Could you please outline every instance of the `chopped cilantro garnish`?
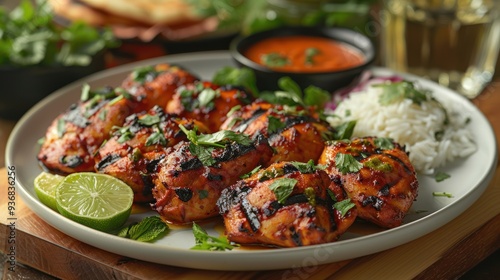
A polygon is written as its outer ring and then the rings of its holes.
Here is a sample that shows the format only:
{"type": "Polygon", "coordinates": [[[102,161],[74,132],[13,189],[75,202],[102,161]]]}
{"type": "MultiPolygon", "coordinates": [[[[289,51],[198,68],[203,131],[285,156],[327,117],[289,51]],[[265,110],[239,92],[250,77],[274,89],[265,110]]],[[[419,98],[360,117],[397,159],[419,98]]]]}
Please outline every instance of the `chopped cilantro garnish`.
{"type": "Polygon", "coordinates": [[[349,198],[335,203],[333,206],[336,209],[340,212],[342,217],[344,217],[347,212],[352,208],[355,207],[355,204],[351,202],[351,201],[349,198]]]}
{"type": "Polygon", "coordinates": [[[343,174],[358,172],[363,166],[360,162],[356,160],[353,156],[349,154],[337,153],[335,157],[335,161],[337,169],[343,174]]]}
{"type": "Polygon", "coordinates": [[[188,130],[182,125],[178,125],[181,129],[186,135],[190,143],[189,149],[192,154],[198,157],[202,164],[206,166],[212,166],[216,161],[211,155],[214,148],[224,148],[227,141],[233,141],[244,146],[248,146],[252,144],[252,141],[248,135],[227,130],[222,130],[212,134],[197,134],[196,129],[192,130],[188,130]]]}
{"type": "Polygon", "coordinates": [[[393,140],[390,138],[379,137],[374,139],[374,143],[377,148],[384,150],[389,150],[394,149],[394,147],[393,140]]]}
{"type": "Polygon", "coordinates": [[[315,165],[314,161],[312,159],[307,162],[308,163],[298,162],[290,162],[294,167],[298,169],[300,173],[306,174],[309,173],[313,173],[317,171],[318,170],[324,170],[325,168],[325,166],[321,165],[315,165]]]}
{"type": "Polygon", "coordinates": [[[451,177],[450,175],[444,172],[439,171],[435,174],[435,178],[436,182],[440,182],[445,180],[451,177]]]}
{"type": "Polygon", "coordinates": [[[195,240],[196,245],[190,248],[193,250],[199,250],[220,251],[231,250],[238,245],[232,244],[228,241],[226,237],[221,237],[217,238],[212,236],[209,236],[205,230],[201,227],[195,223],[193,223],[192,229],[195,240]]]}
{"type": "Polygon", "coordinates": [[[397,102],[401,101],[404,99],[409,99],[413,101],[413,103],[420,105],[422,102],[427,100],[430,92],[427,90],[420,90],[416,88],[412,82],[406,81],[402,81],[400,82],[396,82],[380,84],[374,85],[374,87],[379,87],[382,89],[382,93],[379,98],[379,103],[383,105],[388,105],[397,102]]]}
{"type": "Polygon", "coordinates": [[[433,192],[432,195],[435,196],[442,196],[450,198],[454,197],[453,196],[452,194],[445,192],[433,192]]]}
{"type": "Polygon", "coordinates": [[[269,135],[276,133],[285,128],[286,125],[278,118],[271,115],[269,115],[268,118],[268,127],[267,131],[269,135]]]}
{"type": "Polygon", "coordinates": [[[288,178],[279,178],[274,181],[268,186],[271,191],[273,191],[279,203],[283,204],[292,192],[295,186],[298,181],[296,179],[288,178]]]}
{"type": "Polygon", "coordinates": [[[321,53],[320,52],[317,48],[312,47],[305,49],[305,65],[312,65],[314,64],[314,60],[313,57],[321,53]]]}
{"type": "Polygon", "coordinates": [[[269,53],[261,56],[261,63],[269,67],[282,67],[287,65],[290,64],[290,60],[285,56],[281,54],[277,53],[269,53]]]}

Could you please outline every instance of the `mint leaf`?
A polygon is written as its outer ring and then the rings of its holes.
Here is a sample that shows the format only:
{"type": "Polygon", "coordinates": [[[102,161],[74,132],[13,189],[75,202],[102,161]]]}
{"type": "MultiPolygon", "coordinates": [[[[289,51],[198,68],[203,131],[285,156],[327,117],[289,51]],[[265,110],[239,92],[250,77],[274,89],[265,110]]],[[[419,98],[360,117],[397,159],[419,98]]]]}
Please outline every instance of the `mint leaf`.
{"type": "Polygon", "coordinates": [[[144,218],[140,223],[135,223],[123,228],[118,234],[118,236],[135,240],[143,242],[150,242],[158,238],[167,232],[169,229],[168,225],[158,216],[152,216],[144,218]]]}

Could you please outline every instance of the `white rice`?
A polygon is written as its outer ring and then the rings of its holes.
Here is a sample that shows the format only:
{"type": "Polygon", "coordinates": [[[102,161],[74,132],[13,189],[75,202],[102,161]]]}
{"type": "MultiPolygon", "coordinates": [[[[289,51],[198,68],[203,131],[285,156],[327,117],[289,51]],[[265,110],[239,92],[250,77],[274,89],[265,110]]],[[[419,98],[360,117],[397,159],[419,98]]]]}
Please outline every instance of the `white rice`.
{"type": "Polygon", "coordinates": [[[409,99],[387,105],[381,105],[378,100],[382,92],[381,88],[368,85],[365,89],[350,94],[348,98],[342,101],[333,112],[334,116],[327,119],[332,126],[336,126],[348,121],[356,120],[357,122],[352,137],[374,136],[391,138],[400,144],[405,146],[405,150],[409,153],[410,160],[418,173],[427,174],[434,174],[436,169],[458,158],[466,157],[475,152],[476,148],[472,134],[467,128],[467,116],[457,111],[449,105],[441,104],[430,98],[419,105],[414,103],[409,99]],[[437,141],[435,134],[443,131],[441,139],[437,141]],[[448,112],[449,123],[445,124],[446,115],[443,108],[448,112]]]}

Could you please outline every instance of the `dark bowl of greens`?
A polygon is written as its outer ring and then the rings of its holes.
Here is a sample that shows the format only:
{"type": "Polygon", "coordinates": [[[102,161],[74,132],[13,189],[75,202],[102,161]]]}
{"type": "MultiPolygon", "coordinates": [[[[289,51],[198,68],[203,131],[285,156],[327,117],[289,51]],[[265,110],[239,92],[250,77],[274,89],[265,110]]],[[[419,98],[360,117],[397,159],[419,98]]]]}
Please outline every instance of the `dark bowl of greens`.
{"type": "Polygon", "coordinates": [[[15,120],[19,119],[25,112],[44,97],[67,84],[105,68],[105,54],[108,48],[119,46],[113,35],[111,31],[106,29],[98,29],[81,22],[74,22],[65,26],[61,26],[55,23],[52,11],[44,1],[33,4],[28,0],[24,0],[10,12],[0,8],[0,83],[2,87],[0,91],[0,118],[15,120]]]}
{"type": "Polygon", "coordinates": [[[252,69],[255,73],[258,89],[263,90],[279,90],[278,80],[283,77],[289,77],[293,80],[303,89],[312,85],[331,92],[346,86],[353,82],[366,69],[372,64],[375,58],[375,49],[373,43],[367,36],[347,28],[329,27],[284,26],[259,32],[246,36],[239,36],[231,43],[230,48],[231,55],[238,66],[252,69]]]}

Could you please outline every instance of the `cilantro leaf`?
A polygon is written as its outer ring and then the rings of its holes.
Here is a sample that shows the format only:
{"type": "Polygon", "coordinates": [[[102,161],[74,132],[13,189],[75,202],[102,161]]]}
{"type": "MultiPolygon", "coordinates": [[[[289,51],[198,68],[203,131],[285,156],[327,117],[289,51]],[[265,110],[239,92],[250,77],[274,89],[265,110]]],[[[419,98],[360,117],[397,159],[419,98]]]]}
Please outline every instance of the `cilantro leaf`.
{"type": "Polygon", "coordinates": [[[159,124],[161,121],[160,117],[157,115],[153,115],[147,114],[140,118],[138,121],[139,124],[150,127],[156,124],[159,124]]]}
{"type": "Polygon", "coordinates": [[[451,198],[453,198],[453,195],[451,193],[443,192],[433,192],[432,195],[438,197],[436,196],[441,196],[451,198]]]}
{"type": "Polygon", "coordinates": [[[360,162],[356,160],[353,156],[349,154],[337,153],[335,157],[335,161],[337,169],[344,174],[358,172],[363,166],[360,162]]]}
{"type": "Polygon", "coordinates": [[[295,186],[298,181],[296,179],[288,178],[279,178],[274,181],[268,186],[271,191],[273,191],[279,203],[283,204],[292,192],[295,186]]]}
{"type": "Polygon", "coordinates": [[[268,126],[267,131],[269,135],[271,135],[278,132],[286,127],[286,124],[284,123],[278,118],[271,115],[269,115],[268,118],[268,126]]]}
{"type": "Polygon", "coordinates": [[[290,64],[290,60],[285,56],[281,54],[272,52],[274,53],[269,53],[261,55],[261,63],[269,67],[282,67],[287,65],[290,64]]]}
{"type": "Polygon", "coordinates": [[[223,85],[230,85],[241,86],[249,90],[256,96],[260,93],[256,85],[256,80],[255,73],[251,69],[247,68],[237,68],[228,66],[222,68],[216,72],[212,80],[214,84],[223,85]]]}
{"type": "Polygon", "coordinates": [[[347,212],[352,208],[356,206],[355,205],[349,198],[335,203],[333,206],[336,209],[340,212],[342,217],[344,217],[347,212]]]}
{"type": "Polygon", "coordinates": [[[451,177],[450,175],[444,172],[440,171],[439,171],[435,174],[435,178],[436,182],[440,182],[445,180],[451,177]]]}
{"type": "Polygon", "coordinates": [[[326,103],[331,100],[331,94],[327,91],[315,86],[311,85],[304,89],[304,93],[303,102],[305,105],[312,106],[316,106],[320,108],[323,108],[326,103]]]}
{"type": "Polygon", "coordinates": [[[195,223],[193,223],[192,229],[195,240],[195,246],[191,247],[192,250],[199,250],[220,251],[231,250],[239,245],[232,244],[228,241],[226,237],[222,237],[218,238],[208,235],[206,231],[201,227],[195,223]]]}
{"type": "Polygon", "coordinates": [[[322,165],[315,165],[314,161],[312,159],[307,162],[308,163],[299,162],[293,161],[295,162],[290,162],[293,166],[299,170],[299,172],[303,174],[312,173],[316,172],[318,170],[324,170],[326,167],[322,165]]]}
{"type": "Polygon", "coordinates": [[[382,93],[379,98],[379,103],[382,105],[389,105],[393,103],[402,101],[404,99],[410,99],[414,103],[420,105],[422,102],[427,100],[430,93],[430,91],[426,90],[420,90],[415,87],[414,83],[407,81],[402,81],[400,82],[396,82],[380,84],[374,85],[374,87],[379,87],[382,89],[382,93]]]}
{"type": "Polygon", "coordinates": [[[331,140],[337,140],[350,139],[352,136],[355,127],[357,122],[355,121],[351,121],[340,124],[339,126],[334,127],[334,131],[333,138],[335,139],[328,139],[331,140]]]}
{"type": "Polygon", "coordinates": [[[212,156],[212,151],[215,149],[212,147],[205,147],[197,145],[193,143],[190,143],[189,148],[190,152],[198,158],[204,166],[213,166],[216,162],[216,161],[212,156]]]}
{"type": "Polygon", "coordinates": [[[374,143],[376,147],[381,149],[384,150],[389,150],[394,149],[394,147],[393,140],[390,138],[379,137],[374,139],[374,143]]]}
{"type": "Polygon", "coordinates": [[[169,229],[168,225],[158,216],[152,216],[144,218],[140,223],[135,223],[121,229],[118,236],[135,240],[143,242],[149,242],[154,240],[167,233],[169,229]]]}
{"type": "Polygon", "coordinates": [[[255,174],[261,169],[261,165],[260,165],[256,167],[248,173],[245,174],[240,177],[241,179],[245,179],[250,177],[255,174]]]}

